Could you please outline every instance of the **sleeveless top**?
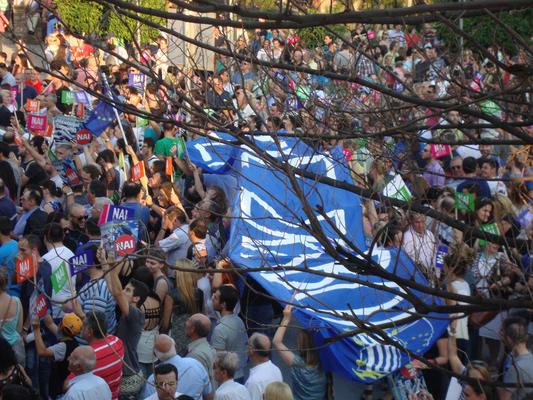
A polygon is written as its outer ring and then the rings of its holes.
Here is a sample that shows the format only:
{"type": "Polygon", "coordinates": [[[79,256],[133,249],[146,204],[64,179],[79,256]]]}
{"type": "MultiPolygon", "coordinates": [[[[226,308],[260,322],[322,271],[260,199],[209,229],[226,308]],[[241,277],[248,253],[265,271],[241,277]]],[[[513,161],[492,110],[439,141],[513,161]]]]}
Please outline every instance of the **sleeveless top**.
{"type": "Polygon", "coordinates": [[[0,392],[1,394],[3,388],[7,385],[9,384],[20,385],[26,387],[27,387],[26,380],[25,382],[24,376],[21,371],[19,366],[15,365],[10,375],[4,379],[0,379],[0,392]]]}
{"type": "Polygon", "coordinates": [[[141,310],[145,317],[145,325],[144,330],[152,330],[159,327],[161,315],[161,306],[162,302],[157,298],[155,298],[150,295],[148,296],[154,299],[159,300],[159,306],[150,308],[146,308],[146,302],[141,306],[141,310]]]}
{"type": "Polygon", "coordinates": [[[52,365],[50,383],[50,388],[49,388],[51,397],[54,399],[60,396],[63,392],[63,385],[66,379],[70,372],[68,369],[68,359],[71,354],[79,345],[77,341],[73,339],[69,338],[63,341],[66,345],[66,349],[65,356],[63,361],[53,362],[52,365]]]}
{"type": "MultiPolygon", "coordinates": [[[[169,280],[165,275],[160,275],[162,276],[157,277],[154,282],[154,291],[155,291],[159,282],[159,281],[164,280],[167,284],[167,295],[169,294],[172,288],[172,286],[169,280]]],[[[165,299],[160,299],[163,304],[164,300],[165,299]]]]}
{"type": "MultiPolygon", "coordinates": [[[[145,317],[145,325],[141,334],[137,347],[137,353],[139,362],[147,364],[155,362],[156,358],[153,351],[155,343],[155,340],[159,332],[159,327],[161,316],[161,301],[159,301],[159,306],[150,308],[146,308],[146,302],[140,307],[145,317]]],[[[149,295],[149,298],[159,299],[150,295],[149,295]]]]}
{"type": "Polygon", "coordinates": [[[20,335],[17,330],[17,326],[20,316],[20,305],[18,300],[12,296],[8,305],[8,309],[12,301],[15,301],[16,305],[16,313],[14,317],[3,319],[5,320],[0,320],[1,331],[0,333],[9,344],[12,345],[20,339],[20,335]]]}

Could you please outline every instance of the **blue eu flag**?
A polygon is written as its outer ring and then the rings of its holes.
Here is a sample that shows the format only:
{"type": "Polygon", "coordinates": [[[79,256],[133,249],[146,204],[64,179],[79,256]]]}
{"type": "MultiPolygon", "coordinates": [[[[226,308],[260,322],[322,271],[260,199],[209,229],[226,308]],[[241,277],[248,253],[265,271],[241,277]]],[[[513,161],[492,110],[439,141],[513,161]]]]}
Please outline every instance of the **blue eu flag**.
{"type": "Polygon", "coordinates": [[[107,102],[101,101],[93,110],[89,115],[86,122],[84,123],[84,127],[90,131],[94,135],[98,137],[102,132],[114,122],[116,118],[114,113],[113,106],[107,102]]]}

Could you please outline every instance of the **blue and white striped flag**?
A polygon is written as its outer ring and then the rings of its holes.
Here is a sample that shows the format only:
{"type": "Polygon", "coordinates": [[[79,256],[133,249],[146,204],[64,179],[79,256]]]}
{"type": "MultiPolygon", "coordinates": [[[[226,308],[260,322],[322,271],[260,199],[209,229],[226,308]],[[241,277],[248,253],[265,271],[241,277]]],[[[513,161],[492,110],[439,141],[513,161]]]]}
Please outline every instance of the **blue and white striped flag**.
{"type": "MultiPolygon", "coordinates": [[[[403,289],[393,282],[370,275],[357,274],[338,263],[326,252],[324,244],[307,229],[315,222],[321,226],[323,237],[334,249],[341,248],[351,253],[347,240],[362,251],[367,251],[364,238],[361,206],[359,197],[353,193],[294,175],[294,181],[259,157],[258,153],[270,156],[289,165],[340,181],[352,182],[340,148],[335,148],[328,154],[320,153],[295,138],[278,137],[278,144],[269,135],[253,138],[258,149],[253,151],[246,147],[224,149],[222,144],[210,145],[204,138],[187,144],[192,163],[210,168],[212,172],[222,171],[230,162],[233,174],[238,176],[240,190],[234,202],[230,239],[230,257],[236,265],[250,268],[281,267],[281,270],[255,272],[251,275],[273,296],[285,302],[289,301],[296,289],[295,302],[300,305],[294,312],[301,325],[311,330],[319,348],[322,365],[326,370],[334,371],[348,378],[368,383],[384,377],[409,362],[411,358],[393,345],[384,345],[369,334],[361,334],[327,342],[340,334],[357,328],[353,316],[374,325],[391,324],[384,331],[393,342],[418,354],[424,353],[440,337],[447,325],[446,321],[434,319],[429,315],[407,323],[400,322],[415,311],[413,305],[402,297],[403,289]],[[302,198],[314,209],[314,221],[304,212],[302,198]],[[338,279],[342,276],[360,280],[356,282],[338,279]],[[230,155],[231,159],[224,159],[222,155],[230,155]],[[322,209],[325,216],[319,214],[318,209],[322,209]]],[[[397,276],[424,284],[428,284],[406,254],[397,249],[376,249],[371,256],[373,260],[397,276]]],[[[438,301],[432,297],[415,292],[420,299],[429,304],[438,301]]],[[[362,263],[367,262],[359,255],[362,263]]]]}

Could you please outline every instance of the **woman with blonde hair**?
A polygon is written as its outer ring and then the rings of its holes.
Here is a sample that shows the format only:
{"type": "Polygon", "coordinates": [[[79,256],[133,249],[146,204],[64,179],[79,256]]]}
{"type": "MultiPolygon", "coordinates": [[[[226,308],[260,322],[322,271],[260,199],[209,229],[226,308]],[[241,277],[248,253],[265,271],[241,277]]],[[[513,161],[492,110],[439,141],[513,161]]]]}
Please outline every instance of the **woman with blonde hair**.
{"type": "Polygon", "coordinates": [[[516,210],[511,200],[506,196],[498,193],[494,197],[494,202],[493,200],[495,221],[497,224],[500,235],[504,237],[511,247],[516,247],[515,244],[517,238],[521,232],[521,225],[517,218],[516,210]]]}
{"type": "Polygon", "coordinates": [[[184,259],[176,262],[175,266],[176,288],[172,290],[171,295],[173,302],[173,307],[171,329],[171,335],[176,343],[178,354],[185,354],[187,351],[187,347],[190,341],[185,333],[185,323],[190,316],[203,311],[203,296],[202,291],[198,289],[198,279],[202,277],[201,273],[189,271],[195,268],[194,263],[190,260],[184,259]]]}
{"type": "Polygon", "coordinates": [[[293,400],[292,392],[288,384],[281,382],[272,382],[266,386],[263,396],[263,400],[293,400]]]}

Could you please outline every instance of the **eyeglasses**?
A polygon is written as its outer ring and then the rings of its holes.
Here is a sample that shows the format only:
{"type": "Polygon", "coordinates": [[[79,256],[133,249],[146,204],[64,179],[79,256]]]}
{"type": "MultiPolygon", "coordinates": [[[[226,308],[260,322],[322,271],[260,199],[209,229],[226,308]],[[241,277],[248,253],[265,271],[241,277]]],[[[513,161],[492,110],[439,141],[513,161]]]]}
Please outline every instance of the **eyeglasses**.
{"type": "Polygon", "coordinates": [[[88,218],[89,217],[85,215],[83,216],[78,216],[72,217],[75,219],[79,221],[83,220],[87,220],[88,218]]]}

